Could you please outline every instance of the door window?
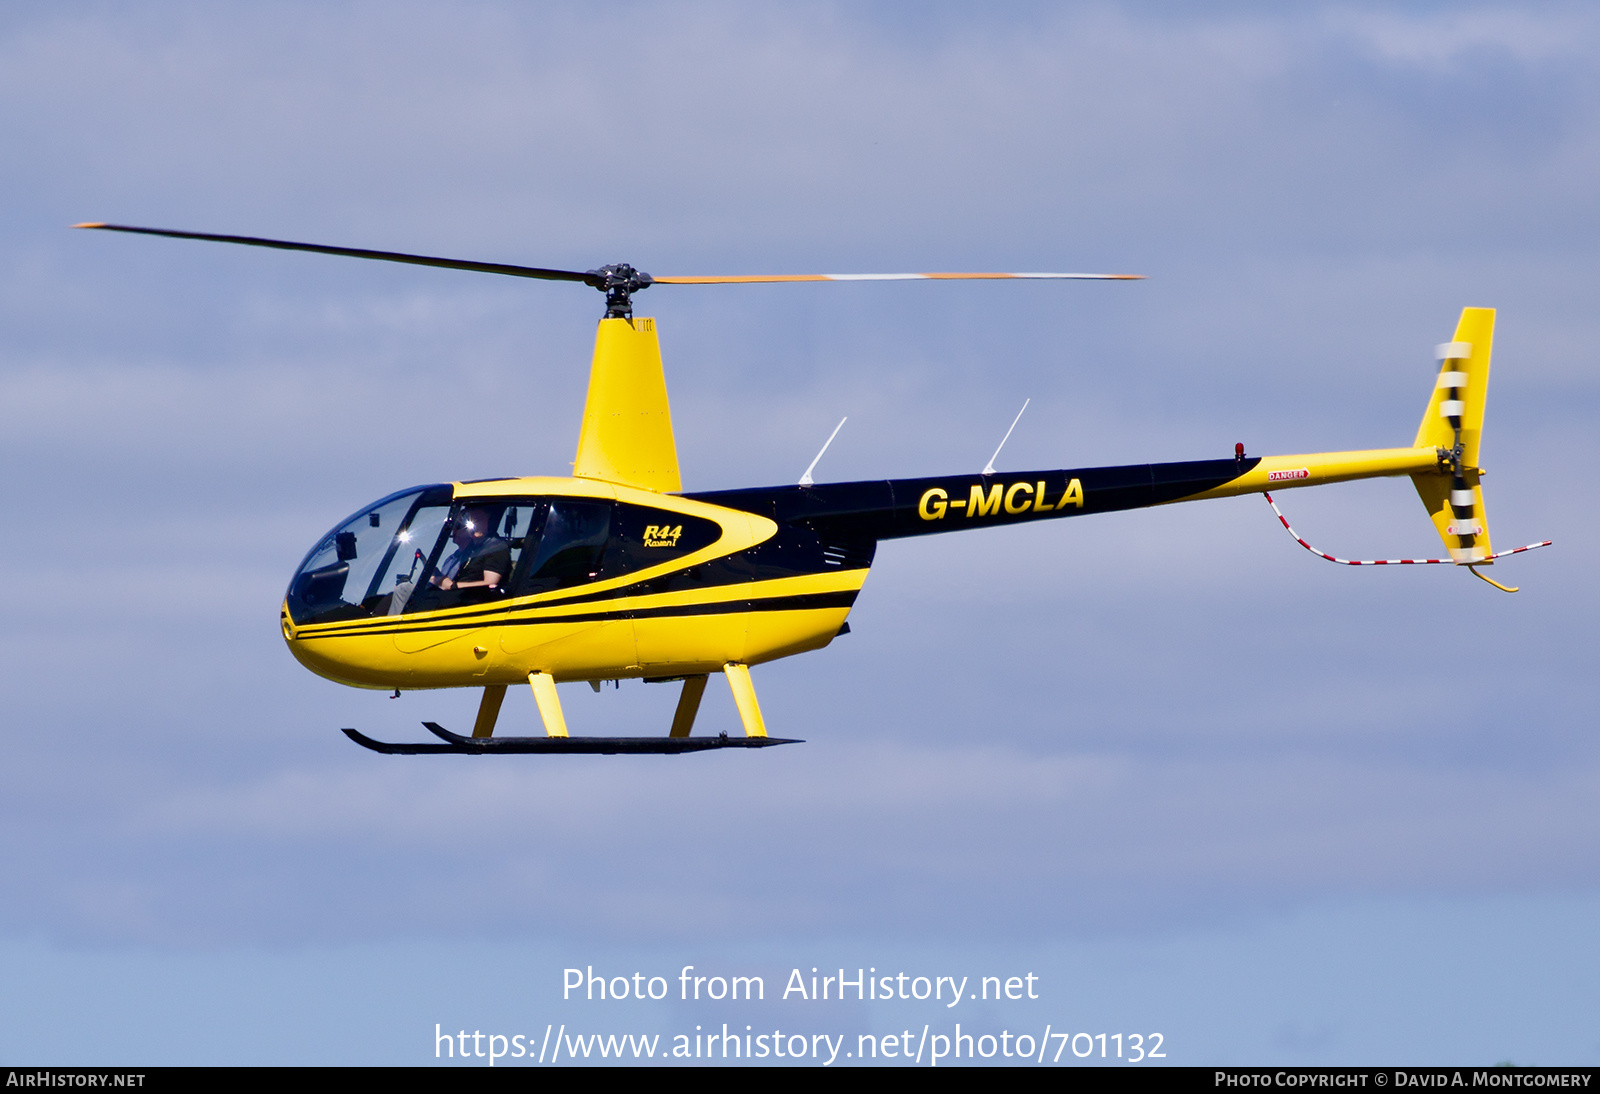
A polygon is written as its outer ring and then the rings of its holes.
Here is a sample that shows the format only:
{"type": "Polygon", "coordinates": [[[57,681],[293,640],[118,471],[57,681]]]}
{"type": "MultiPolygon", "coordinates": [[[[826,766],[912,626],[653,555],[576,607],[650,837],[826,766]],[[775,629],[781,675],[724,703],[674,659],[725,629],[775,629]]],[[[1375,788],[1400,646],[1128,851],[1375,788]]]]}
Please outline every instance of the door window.
{"type": "Polygon", "coordinates": [[[607,544],[611,534],[612,506],[610,502],[557,498],[549,501],[538,534],[530,533],[524,545],[525,564],[514,595],[532,595],[580,584],[600,578],[606,563],[607,544]]]}

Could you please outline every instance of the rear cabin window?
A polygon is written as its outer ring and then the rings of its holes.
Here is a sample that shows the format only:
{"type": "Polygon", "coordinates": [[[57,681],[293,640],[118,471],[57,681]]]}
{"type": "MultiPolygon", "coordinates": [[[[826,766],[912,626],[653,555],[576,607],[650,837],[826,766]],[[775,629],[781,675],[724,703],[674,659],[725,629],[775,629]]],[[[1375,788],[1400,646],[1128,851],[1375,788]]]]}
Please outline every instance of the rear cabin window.
{"type": "Polygon", "coordinates": [[[514,581],[513,595],[522,596],[539,594],[597,580],[604,575],[611,533],[613,502],[556,498],[542,505],[540,527],[530,530],[526,538],[514,581]]]}

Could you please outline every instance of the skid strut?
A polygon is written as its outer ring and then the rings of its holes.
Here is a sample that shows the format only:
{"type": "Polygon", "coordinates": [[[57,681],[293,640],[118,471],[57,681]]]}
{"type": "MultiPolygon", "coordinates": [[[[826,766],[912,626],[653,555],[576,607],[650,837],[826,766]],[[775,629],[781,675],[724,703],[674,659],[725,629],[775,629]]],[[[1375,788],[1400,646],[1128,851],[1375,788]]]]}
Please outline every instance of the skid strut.
{"type": "Polygon", "coordinates": [[[444,743],[394,743],[375,740],[350,727],[342,730],[354,743],[384,754],[496,754],[519,753],[560,754],[674,754],[729,748],[757,748],[803,742],[802,740],[768,737],[747,667],[740,663],[727,663],[724,668],[746,735],[742,737],[719,736],[694,738],[689,736],[708,679],[705,674],[686,676],[669,737],[573,737],[568,734],[552,675],[536,671],[529,674],[529,681],[547,734],[543,737],[497,737],[491,736],[506,689],[504,685],[486,686],[472,736],[458,735],[430,721],[422,724],[444,743]]]}

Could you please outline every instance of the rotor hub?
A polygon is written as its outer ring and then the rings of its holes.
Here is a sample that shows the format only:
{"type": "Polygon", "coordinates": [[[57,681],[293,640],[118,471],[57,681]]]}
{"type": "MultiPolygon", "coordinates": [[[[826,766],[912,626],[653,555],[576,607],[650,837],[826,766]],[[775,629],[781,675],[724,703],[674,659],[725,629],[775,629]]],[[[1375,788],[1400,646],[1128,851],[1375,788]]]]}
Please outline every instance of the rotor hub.
{"type": "Polygon", "coordinates": [[[587,272],[586,279],[588,283],[606,293],[606,318],[632,319],[631,295],[655,283],[650,276],[625,263],[607,265],[587,272]]]}

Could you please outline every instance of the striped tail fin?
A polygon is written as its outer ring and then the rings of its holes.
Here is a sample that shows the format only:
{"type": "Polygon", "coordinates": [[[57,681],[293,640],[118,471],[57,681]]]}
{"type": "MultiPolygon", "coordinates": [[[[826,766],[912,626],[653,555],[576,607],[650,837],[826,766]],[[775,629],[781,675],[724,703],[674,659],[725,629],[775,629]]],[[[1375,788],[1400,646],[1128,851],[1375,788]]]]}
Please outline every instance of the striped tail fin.
{"type": "Polygon", "coordinates": [[[1496,310],[1489,308],[1464,308],[1452,341],[1440,345],[1435,353],[1441,363],[1436,384],[1416,436],[1414,447],[1433,447],[1439,452],[1439,471],[1410,476],[1452,559],[1459,564],[1491,564],[1492,550],[1480,483],[1479,456],[1496,310]]]}

